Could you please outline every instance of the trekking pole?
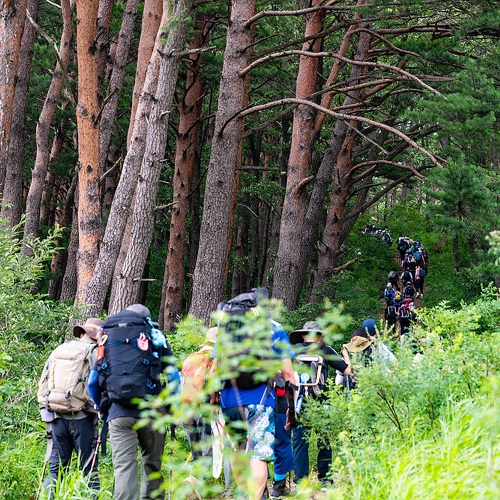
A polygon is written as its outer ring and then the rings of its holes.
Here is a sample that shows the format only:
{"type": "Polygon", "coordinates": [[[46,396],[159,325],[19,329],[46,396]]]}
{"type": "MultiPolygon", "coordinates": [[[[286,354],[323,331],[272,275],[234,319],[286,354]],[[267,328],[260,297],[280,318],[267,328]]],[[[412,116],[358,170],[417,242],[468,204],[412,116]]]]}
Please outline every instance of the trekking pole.
{"type": "Polygon", "coordinates": [[[45,436],[47,440],[47,444],[46,453],[44,459],[43,469],[42,470],[36,495],[35,500],[38,500],[43,486],[43,484],[48,462],[49,464],[50,457],[52,450],[52,427],[51,423],[46,423],[46,434],[45,436]]]}
{"type": "Polygon", "coordinates": [[[175,429],[175,425],[171,423],[170,428],[170,437],[171,439],[169,449],[170,458],[169,469],[169,481],[168,496],[168,500],[172,500],[172,489],[173,471],[173,467],[172,463],[173,459],[173,442],[176,438],[175,429]]]}

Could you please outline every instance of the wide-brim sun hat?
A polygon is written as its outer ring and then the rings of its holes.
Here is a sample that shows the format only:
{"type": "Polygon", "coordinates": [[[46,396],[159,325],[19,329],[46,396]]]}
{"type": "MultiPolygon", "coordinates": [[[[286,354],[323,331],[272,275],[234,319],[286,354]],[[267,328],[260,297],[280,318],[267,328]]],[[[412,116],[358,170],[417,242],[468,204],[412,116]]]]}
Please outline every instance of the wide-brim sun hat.
{"type": "Polygon", "coordinates": [[[304,324],[302,328],[294,331],[290,332],[289,337],[291,344],[295,344],[303,342],[303,335],[306,333],[316,333],[321,336],[324,332],[320,324],[316,321],[309,321],[304,324]]]}
{"type": "Polygon", "coordinates": [[[350,352],[354,353],[363,351],[372,345],[372,340],[369,338],[358,336],[354,336],[349,343],[343,345],[350,352]]]}
{"type": "Polygon", "coordinates": [[[99,331],[99,327],[103,325],[104,321],[98,318],[90,318],[82,325],[76,325],[73,329],[73,333],[75,337],[79,337],[83,334],[87,334],[88,336],[94,340],[97,340],[97,335],[99,331]]]}

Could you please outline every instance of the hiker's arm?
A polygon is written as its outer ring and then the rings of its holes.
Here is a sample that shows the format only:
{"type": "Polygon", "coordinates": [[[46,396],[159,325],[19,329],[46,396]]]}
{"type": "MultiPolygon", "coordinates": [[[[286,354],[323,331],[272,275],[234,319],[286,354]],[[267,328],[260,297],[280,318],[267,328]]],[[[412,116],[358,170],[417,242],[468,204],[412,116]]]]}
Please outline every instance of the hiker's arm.
{"type": "Polygon", "coordinates": [[[99,376],[97,370],[92,369],[89,376],[88,387],[89,393],[91,397],[94,402],[96,409],[99,409],[100,404],[101,400],[101,393],[98,382],[99,376]]]}
{"type": "Polygon", "coordinates": [[[291,384],[295,384],[295,379],[293,367],[292,362],[290,358],[286,358],[281,360],[281,373],[285,380],[291,383],[291,384]]]}

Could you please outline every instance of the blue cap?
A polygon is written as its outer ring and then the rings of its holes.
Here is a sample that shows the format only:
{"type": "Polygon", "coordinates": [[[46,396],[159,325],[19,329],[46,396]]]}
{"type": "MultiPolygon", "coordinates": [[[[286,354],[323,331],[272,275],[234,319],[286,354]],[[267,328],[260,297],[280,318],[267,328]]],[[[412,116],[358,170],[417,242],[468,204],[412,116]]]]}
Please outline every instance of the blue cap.
{"type": "Polygon", "coordinates": [[[368,333],[372,336],[376,335],[378,332],[377,324],[375,320],[371,318],[369,318],[364,320],[362,324],[362,328],[367,329],[368,333]]]}

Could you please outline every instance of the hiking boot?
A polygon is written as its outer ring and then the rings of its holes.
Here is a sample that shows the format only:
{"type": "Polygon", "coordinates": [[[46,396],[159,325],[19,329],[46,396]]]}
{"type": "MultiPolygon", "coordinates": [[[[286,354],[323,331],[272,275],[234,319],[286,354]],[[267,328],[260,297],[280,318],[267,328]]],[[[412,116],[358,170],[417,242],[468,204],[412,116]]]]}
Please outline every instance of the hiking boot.
{"type": "Polygon", "coordinates": [[[291,491],[286,485],[286,479],[281,479],[283,480],[275,481],[273,484],[270,494],[270,498],[278,498],[282,497],[287,496],[291,493],[291,491]]]}
{"type": "Polygon", "coordinates": [[[320,481],[321,491],[324,492],[328,491],[333,485],[333,480],[322,478],[320,481]]]}

